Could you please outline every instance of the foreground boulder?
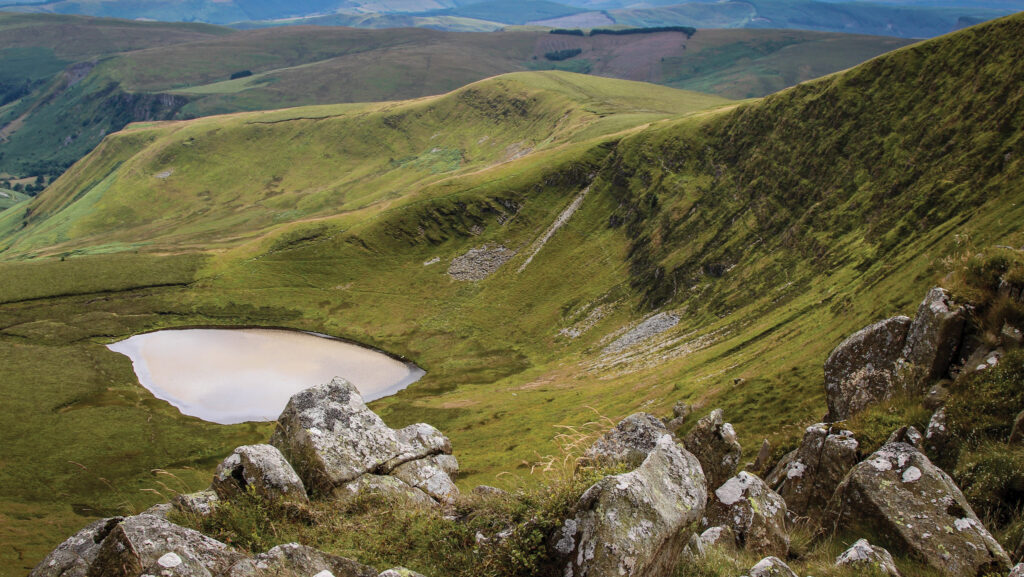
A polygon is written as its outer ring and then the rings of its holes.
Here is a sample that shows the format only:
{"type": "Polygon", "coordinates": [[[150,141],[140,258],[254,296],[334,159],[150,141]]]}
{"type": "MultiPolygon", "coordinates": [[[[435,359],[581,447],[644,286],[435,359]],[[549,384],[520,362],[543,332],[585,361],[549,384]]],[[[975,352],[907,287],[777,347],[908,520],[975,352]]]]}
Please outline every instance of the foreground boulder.
{"type": "Polygon", "coordinates": [[[597,577],[627,575],[639,577],[659,577],[671,575],[690,537],[683,529],[698,520],[704,513],[707,497],[704,476],[697,458],[679,447],[667,433],[658,440],[653,450],[638,468],[628,473],[606,477],[588,489],[577,503],[575,514],[556,533],[552,544],[554,552],[564,565],[562,574],[577,577],[597,577]]]}
{"type": "Polygon", "coordinates": [[[206,516],[211,515],[219,502],[219,498],[216,492],[211,489],[188,494],[180,494],[175,496],[172,500],[172,505],[178,510],[187,514],[202,516],[206,516]]]}
{"type": "Polygon", "coordinates": [[[212,488],[220,499],[228,500],[251,491],[265,499],[282,499],[302,501],[308,500],[305,488],[301,480],[280,451],[271,444],[240,446],[217,467],[212,484],[212,488]]]}
{"type": "Polygon", "coordinates": [[[226,577],[274,577],[295,575],[314,577],[329,574],[335,577],[378,577],[377,569],[346,558],[328,554],[313,548],[296,543],[289,543],[276,546],[266,552],[240,562],[233,566],[226,577]]]}
{"type": "Polygon", "coordinates": [[[610,431],[604,435],[585,453],[585,457],[603,464],[627,463],[634,468],[642,463],[653,450],[661,437],[669,433],[668,429],[659,419],[647,413],[636,413],[624,419],[610,431]]]}
{"type": "Polygon", "coordinates": [[[886,549],[872,545],[865,539],[861,539],[836,558],[835,566],[849,566],[858,568],[862,571],[877,574],[886,574],[895,577],[899,577],[900,574],[891,555],[886,549]]]}
{"type": "Polygon", "coordinates": [[[749,577],[798,577],[787,564],[777,557],[771,556],[763,559],[751,568],[749,572],[749,577]]]}
{"type": "Polygon", "coordinates": [[[389,500],[402,501],[425,506],[429,506],[437,504],[432,497],[420,489],[416,488],[394,476],[366,474],[332,491],[332,497],[339,500],[345,500],[359,496],[376,495],[389,500]]]}
{"type": "Polygon", "coordinates": [[[915,555],[943,574],[952,576],[979,575],[988,572],[1006,572],[1010,566],[1010,559],[999,544],[983,526],[952,479],[929,461],[925,455],[909,444],[897,442],[887,444],[853,468],[837,490],[830,505],[838,528],[846,531],[871,532],[880,536],[891,546],[915,555]]]}
{"type": "Polygon", "coordinates": [[[930,290],[923,301],[919,306],[917,314],[908,333],[902,355],[908,365],[917,369],[916,375],[925,380],[935,380],[945,376],[960,346],[966,319],[966,315],[963,309],[953,303],[951,297],[944,289],[936,287],[930,290]]]}
{"type": "Polygon", "coordinates": [[[758,554],[785,557],[789,550],[789,535],[786,525],[787,503],[757,476],[744,471],[730,479],[715,491],[714,496],[709,505],[706,517],[703,521],[707,526],[725,526],[731,529],[738,544],[748,551],[758,554]]]}
{"type": "Polygon", "coordinates": [[[429,457],[407,462],[397,467],[391,472],[392,476],[442,502],[451,502],[458,494],[458,490],[451,476],[458,472],[458,464],[456,458],[451,455],[436,455],[429,457]]]}
{"type": "Polygon", "coordinates": [[[817,519],[826,508],[831,497],[848,472],[858,461],[857,455],[858,443],[850,431],[839,429],[823,423],[808,427],[794,457],[787,463],[778,483],[774,488],[785,501],[789,511],[797,515],[811,517],[817,519]]]}
{"type": "Polygon", "coordinates": [[[684,445],[699,461],[707,481],[709,490],[715,489],[735,474],[740,460],[742,450],[732,425],[724,422],[722,409],[715,409],[708,415],[698,421],[683,440],[684,445]]]}
{"type": "Polygon", "coordinates": [[[98,520],[92,523],[62,543],[37,565],[30,573],[28,577],[85,577],[96,559],[103,541],[118,524],[123,520],[122,516],[98,520]]]}
{"type": "Polygon", "coordinates": [[[906,342],[912,320],[905,316],[896,316],[871,325],[853,334],[834,349],[825,362],[824,369],[826,397],[828,412],[826,419],[831,422],[846,420],[869,405],[890,396],[894,386],[896,362],[900,357],[906,342]]]}

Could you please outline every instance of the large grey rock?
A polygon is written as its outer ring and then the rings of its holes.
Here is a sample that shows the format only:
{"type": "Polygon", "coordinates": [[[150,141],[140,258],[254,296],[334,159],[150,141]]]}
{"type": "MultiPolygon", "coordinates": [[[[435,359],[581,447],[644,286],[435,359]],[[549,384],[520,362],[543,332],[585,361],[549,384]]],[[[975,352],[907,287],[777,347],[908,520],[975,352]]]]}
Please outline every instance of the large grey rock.
{"type": "Polygon", "coordinates": [[[920,368],[920,377],[927,380],[933,380],[945,376],[961,342],[966,316],[962,308],[953,303],[948,293],[941,288],[936,287],[930,290],[920,305],[916,316],[908,332],[902,356],[909,365],[920,368]]]}
{"type": "Polygon", "coordinates": [[[951,437],[951,432],[948,426],[946,412],[944,406],[934,412],[926,429],[924,440],[924,444],[932,455],[937,455],[944,451],[950,443],[951,437]]]}
{"type": "Polygon", "coordinates": [[[264,444],[237,447],[232,454],[219,464],[213,477],[212,488],[220,499],[227,500],[245,494],[250,490],[267,499],[284,499],[298,501],[308,501],[303,483],[282,453],[275,446],[264,444]]]}
{"type": "Polygon", "coordinates": [[[685,423],[692,411],[692,409],[690,405],[679,400],[673,407],[673,417],[670,419],[666,419],[665,425],[668,430],[673,433],[677,432],[685,423]]]}
{"type": "Polygon", "coordinates": [[[395,431],[399,444],[399,454],[392,458],[382,468],[389,471],[405,462],[441,454],[452,455],[452,446],[449,438],[431,425],[423,423],[417,423],[395,431]]]}
{"type": "Polygon", "coordinates": [[[790,465],[796,460],[799,449],[795,449],[784,455],[764,480],[768,486],[777,491],[787,477],[790,465]]]}
{"type": "Polygon", "coordinates": [[[683,440],[686,449],[696,456],[700,463],[708,484],[709,491],[715,489],[735,474],[741,456],[742,450],[732,425],[724,422],[722,409],[715,409],[708,415],[698,421],[683,440]]]}
{"type": "Polygon", "coordinates": [[[911,445],[903,443],[889,443],[853,468],[836,491],[830,506],[838,527],[846,531],[869,532],[879,535],[887,545],[921,558],[938,571],[948,576],[979,575],[987,571],[1006,572],[1010,566],[1009,558],[1000,545],[983,526],[952,479],[929,461],[927,457],[911,445]]]}
{"type": "Polygon", "coordinates": [[[644,461],[654,448],[658,440],[669,432],[665,425],[657,418],[647,413],[636,413],[624,419],[611,430],[600,438],[585,454],[586,458],[605,464],[625,463],[634,468],[644,461]]]}
{"type": "Polygon", "coordinates": [[[654,449],[638,468],[628,473],[606,477],[589,488],[579,500],[574,516],[566,521],[554,537],[553,550],[564,565],[563,574],[575,577],[608,577],[626,575],[641,577],[658,577],[671,575],[690,535],[683,529],[702,517],[706,503],[706,482],[699,463],[695,457],[680,447],[666,434],[659,439],[654,449]]]}
{"type": "Polygon", "coordinates": [[[731,548],[735,548],[736,544],[736,536],[732,529],[728,526],[716,526],[705,530],[700,536],[701,541],[705,549],[718,546],[723,546],[731,548]]]}
{"type": "Polygon", "coordinates": [[[193,493],[176,495],[172,500],[173,506],[180,511],[187,514],[202,516],[207,516],[212,514],[219,500],[216,492],[210,489],[193,493]]]}
{"type": "Polygon", "coordinates": [[[103,541],[87,573],[88,577],[138,577],[145,574],[167,577],[212,577],[226,574],[232,566],[247,557],[228,548],[225,544],[205,536],[193,530],[175,525],[161,518],[149,515],[139,515],[124,519],[113,527],[103,541]]]}
{"type": "Polygon", "coordinates": [[[379,495],[385,498],[400,501],[405,501],[424,506],[432,506],[438,503],[423,491],[410,485],[396,477],[366,474],[333,490],[332,497],[341,500],[368,495],[379,495]]]}
{"type": "Polygon", "coordinates": [[[440,501],[449,502],[453,501],[459,492],[452,478],[458,471],[458,464],[456,458],[451,455],[436,455],[427,458],[410,461],[399,466],[392,471],[391,475],[413,487],[440,501]]]}
{"type": "Polygon", "coordinates": [[[98,555],[102,541],[106,538],[116,525],[123,521],[122,516],[98,520],[90,524],[61,544],[48,555],[30,572],[29,577],[86,577],[90,567],[98,555]]]}
{"type": "Polygon", "coordinates": [[[771,556],[763,559],[751,568],[749,572],[749,577],[798,577],[787,564],[775,556],[771,556]]]}
{"type": "Polygon", "coordinates": [[[264,553],[258,555],[254,558],[242,560],[234,565],[225,577],[308,577],[325,576],[324,571],[335,577],[378,577],[378,572],[374,568],[343,557],[333,555],[296,543],[288,543],[276,546],[264,553]]]}
{"type": "Polygon", "coordinates": [[[825,362],[824,369],[826,397],[829,411],[827,420],[831,422],[847,419],[871,404],[888,397],[894,388],[896,362],[900,357],[906,342],[911,320],[903,315],[881,321],[864,328],[850,336],[834,349],[825,362]]]}
{"type": "Polygon", "coordinates": [[[857,455],[858,443],[850,431],[834,428],[827,424],[821,423],[808,427],[793,459],[787,466],[781,480],[775,489],[784,500],[790,512],[798,515],[819,519],[822,512],[826,510],[831,497],[848,472],[858,461],[857,455]]]}
{"type": "Polygon", "coordinates": [[[891,555],[886,549],[872,545],[865,539],[860,539],[836,558],[835,566],[849,566],[859,568],[863,571],[885,574],[895,577],[899,577],[900,574],[891,555]]]}
{"type": "Polygon", "coordinates": [[[789,535],[786,525],[787,503],[757,476],[744,471],[729,480],[716,490],[708,506],[706,517],[702,522],[709,526],[725,526],[731,528],[736,537],[737,543],[748,551],[758,554],[786,557],[789,550],[789,535]]]}

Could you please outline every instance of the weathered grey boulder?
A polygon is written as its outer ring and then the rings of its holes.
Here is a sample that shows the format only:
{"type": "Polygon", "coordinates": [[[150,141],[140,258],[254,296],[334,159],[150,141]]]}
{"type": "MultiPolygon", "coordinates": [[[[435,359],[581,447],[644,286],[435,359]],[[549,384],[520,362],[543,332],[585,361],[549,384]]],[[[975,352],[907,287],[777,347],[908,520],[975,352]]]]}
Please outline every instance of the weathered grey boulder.
{"type": "Polygon", "coordinates": [[[234,452],[221,462],[216,469],[211,487],[220,499],[227,500],[246,494],[250,489],[263,498],[302,501],[308,500],[303,483],[285,457],[276,447],[266,444],[239,446],[234,452]]]}
{"type": "Polygon", "coordinates": [[[403,567],[396,567],[380,573],[378,577],[426,577],[419,573],[403,567]]]}
{"type": "Polygon", "coordinates": [[[732,425],[724,422],[722,409],[715,409],[708,415],[698,421],[683,440],[684,445],[699,461],[707,481],[709,490],[714,490],[736,473],[742,450],[732,425]]]}
{"type": "Polygon", "coordinates": [[[930,290],[919,307],[915,318],[908,332],[902,356],[909,365],[920,368],[920,375],[923,379],[932,380],[945,376],[961,342],[966,316],[963,309],[953,303],[948,293],[941,288],[936,287],[930,290]]]}
{"type": "Polygon", "coordinates": [[[424,506],[432,506],[438,503],[423,491],[414,487],[394,476],[389,476],[366,474],[337,488],[332,491],[332,498],[343,500],[366,495],[379,495],[387,499],[392,499],[400,501],[405,501],[424,506]]]}
{"type": "Polygon", "coordinates": [[[655,417],[647,413],[636,413],[620,421],[613,429],[604,435],[584,453],[586,458],[605,464],[625,463],[634,468],[644,461],[649,453],[653,450],[658,440],[669,432],[663,423],[655,417]]]}
{"type": "Polygon", "coordinates": [[[670,576],[690,537],[683,529],[703,516],[707,498],[705,480],[699,463],[695,457],[677,445],[668,434],[658,440],[654,449],[638,468],[628,473],[606,477],[589,488],[579,500],[573,517],[565,521],[552,542],[553,552],[564,564],[564,574],[576,577],[597,577],[627,575],[638,577],[670,576]]]}
{"type": "Polygon", "coordinates": [[[831,422],[844,420],[859,412],[869,405],[888,397],[894,388],[895,364],[904,349],[911,321],[908,317],[898,316],[875,323],[853,334],[834,349],[825,362],[824,366],[826,399],[829,410],[827,420],[831,422]]]}
{"type": "Polygon", "coordinates": [[[142,574],[184,577],[209,577],[223,575],[233,566],[246,558],[243,554],[231,550],[225,544],[205,536],[193,530],[175,525],[161,518],[149,515],[139,515],[125,518],[113,526],[101,545],[87,573],[88,577],[138,577],[142,574]]]}
{"type": "Polygon", "coordinates": [[[122,516],[98,520],[90,524],[61,544],[48,555],[30,572],[29,577],[86,577],[90,567],[98,555],[102,542],[109,534],[123,519],[122,516]]]}
{"type": "Polygon", "coordinates": [[[142,514],[152,515],[166,519],[169,514],[175,510],[173,503],[168,502],[154,505],[143,511],[142,514]]]}
{"type": "Polygon", "coordinates": [[[671,432],[674,433],[680,429],[685,423],[692,411],[692,408],[686,403],[679,401],[673,407],[673,417],[670,419],[666,419],[665,424],[666,428],[671,432]]]}
{"type": "Polygon", "coordinates": [[[789,535],[786,525],[787,503],[757,476],[744,471],[729,480],[716,490],[708,506],[706,517],[701,521],[708,526],[725,526],[731,528],[735,535],[738,544],[748,551],[755,553],[785,557],[789,550],[789,535]]]}
{"type": "Polygon", "coordinates": [[[764,479],[766,483],[770,487],[777,491],[781,486],[783,482],[787,477],[790,466],[796,460],[799,449],[795,449],[784,455],[768,475],[764,479]]]}
{"type": "Polygon", "coordinates": [[[838,527],[846,531],[871,532],[880,536],[887,545],[918,556],[941,573],[952,576],[977,575],[987,571],[1006,572],[1010,566],[1009,558],[1000,545],[982,525],[959,489],[948,475],[931,463],[926,456],[912,446],[904,443],[891,443],[885,445],[867,459],[855,466],[837,489],[830,506],[838,527]]]}
{"type": "Polygon", "coordinates": [[[449,438],[431,425],[423,423],[417,423],[395,431],[396,438],[398,439],[400,452],[386,463],[382,469],[390,471],[402,463],[439,454],[452,454],[452,446],[449,438]]]}
{"type": "Polygon", "coordinates": [[[226,577],[324,577],[328,574],[338,577],[378,577],[378,571],[374,568],[343,557],[333,555],[296,543],[288,543],[276,546],[266,552],[249,559],[245,559],[235,564],[226,577]]]}
{"type": "Polygon", "coordinates": [[[945,407],[943,407],[934,412],[926,429],[924,444],[933,455],[937,455],[946,449],[951,439],[951,435],[948,426],[945,407]]]}
{"type": "Polygon", "coordinates": [[[761,472],[768,466],[772,447],[770,442],[766,437],[763,441],[755,460],[750,467],[756,472],[761,472]]]}
{"type": "Polygon", "coordinates": [[[859,539],[851,547],[837,557],[835,566],[852,566],[870,570],[874,569],[874,573],[881,573],[890,575],[894,577],[899,577],[900,574],[891,555],[886,549],[872,545],[865,539],[859,539]]]}
{"type": "Polygon", "coordinates": [[[789,511],[797,515],[819,519],[821,513],[827,509],[830,498],[847,473],[858,461],[858,443],[850,431],[834,428],[827,424],[821,423],[807,427],[801,443],[775,489],[784,500],[789,511]]]}
{"type": "Polygon", "coordinates": [[[913,446],[919,450],[923,450],[923,446],[924,438],[915,426],[904,426],[895,430],[887,439],[886,444],[899,442],[908,444],[913,446]]]}
{"type": "Polygon", "coordinates": [[[751,568],[749,572],[749,577],[797,577],[790,567],[774,555],[763,559],[751,568]]]}
{"type": "Polygon", "coordinates": [[[1022,411],[1015,416],[1008,440],[1008,444],[1020,444],[1024,439],[1024,411],[1022,411]]]}
{"type": "Polygon", "coordinates": [[[455,456],[442,454],[407,462],[395,468],[390,474],[396,478],[440,501],[451,502],[459,493],[458,489],[454,483],[452,476],[458,472],[458,464],[455,456]]]}
{"type": "Polygon", "coordinates": [[[733,530],[728,526],[716,526],[705,530],[700,536],[702,543],[705,548],[721,546],[732,548],[736,547],[736,536],[733,530]]]}
{"type": "Polygon", "coordinates": [[[173,506],[183,513],[204,516],[212,514],[219,500],[216,492],[211,489],[188,494],[179,494],[172,498],[172,502],[173,506]]]}

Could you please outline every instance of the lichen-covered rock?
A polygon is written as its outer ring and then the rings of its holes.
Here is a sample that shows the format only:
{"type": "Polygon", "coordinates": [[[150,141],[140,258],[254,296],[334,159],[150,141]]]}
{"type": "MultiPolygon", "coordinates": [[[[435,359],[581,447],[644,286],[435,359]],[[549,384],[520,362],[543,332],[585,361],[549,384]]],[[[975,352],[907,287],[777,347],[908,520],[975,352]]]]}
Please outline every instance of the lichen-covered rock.
{"type": "Polygon", "coordinates": [[[825,362],[824,366],[826,399],[829,410],[827,420],[831,422],[844,420],[859,412],[869,405],[889,396],[893,390],[895,375],[895,363],[899,359],[905,345],[911,321],[908,317],[898,316],[875,323],[853,334],[834,349],[825,362]]]}
{"type": "Polygon", "coordinates": [[[923,446],[924,438],[915,426],[904,426],[895,430],[887,439],[886,444],[899,442],[908,444],[913,446],[919,450],[923,450],[923,446]]]}
{"type": "Polygon", "coordinates": [[[237,447],[234,452],[218,465],[213,478],[212,488],[221,500],[228,500],[247,493],[250,489],[260,496],[269,499],[284,499],[298,501],[308,501],[303,483],[281,452],[275,446],[264,444],[237,447]]]}
{"type": "Polygon", "coordinates": [[[876,573],[888,574],[894,577],[899,577],[900,574],[891,555],[886,549],[872,545],[865,539],[860,539],[836,558],[835,566],[849,566],[872,570],[876,573]]]}
{"type": "Polygon", "coordinates": [[[620,421],[613,429],[604,435],[584,453],[586,458],[605,464],[625,463],[634,468],[644,461],[649,453],[653,450],[658,440],[669,432],[664,424],[654,416],[647,413],[636,413],[620,421]]]}
{"type": "Polygon", "coordinates": [[[423,423],[417,423],[395,431],[396,438],[398,439],[400,453],[383,465],[383,469],[389,471],[406,462],[440,454],[452,455],[452,446],[449,438],[431,425],[423,423]]]}
{"type": "Polygon", "coordinates": [[[680,429],[685,423],[692,411],[692,408],[686,403],[679,401],[673,407],[673,417],[670,419],[666,419],[665,424],[666,428],[671,432],[674,433],[680,429]]]}
{"type": "Polygon", "coordinates": [[[817,519],[828,506],[829,501],[836,488],[842,481],[848,472],[858,461],[857,455],[858,443],[850,431],[834,428],[827,424],[821,423],[807,427],[801,443],[775,489],[784,500],[790,512],[817,519]]]}
{"type": "Polygon", "coordinates": [[[789,536],[786,524],[787,505],[780,495],[773,491],[757,476],[744,471],[730,479],[715,491],[714,498],[710,500],[706,516],[702,522],[709,526],[727,526],[733,530],[738,545],[753,553],[785,557],[789,550],[789,536]]]}
{"type": "Polygon", "coordinates": [[[219,500],[216,492],[211,489],[188,494],[180,494],[175,496],[172,500],[173,506],[183,513],[202,516],[207,516],[212,514],[219,500]]]}
{"type": "Polygon", "coordinates": [[[122,521],[122,516],[98,520],[90,524],[61,544],[48,555],[30,572],[29,577],[86,577],[90,567],[97,557],[102,541],[107,537],[114,527],[122,521]]]}
{"type": "Polygon", "coordinates": [[[774,555],[763,559],[751,568],[749,572],[749,577],[797,577],[790,567],[774,555]]]}
{"type": "Polygon", "coordinates": [[[378,577],[426,577],[419,573],[403,567],[396,567],[380,573],[378,577]]]}
{"type": "Polygon", "coordinates": [[[912,446],[904,443],[889,443],[853,468],[836,491],[830,506],[838,528],[846,531],[871,532],[880,536],[887,545],[917,556],[942,573],[950,576],[979,575],[987,571],[1006,572],[1010,566],[1009,558],[1000,545],[983,526],[958,488],[949,476],[931,463],[926,456],[912,446]]]}
{"type": "Polygon", "coordinates": [[[946,449],[950,439],[950,431],[947,424],[946,409],[943,407],[934,412],[925,431],[924,444],[933,455],[937,455],[946,449]]]}
{"type": "Polygon", "coordinates": [[[770,487],[777,491],[781,486],[783,482],[787,477],[790,465],[797,459],[798,449],[794,449],[783,456],[777,464],[765,478],[765,482],[770,487]]]}
{"type": "Polygon", "coordinates": [[[708,490],[714,490],[736,473],[742,450],[732,425],[724,422],[722,409],[715,409],[708,415],[698,421],[683,440],[685,448],[695,456],[700,463],[708,484],[708,490]]]}
{"type": "Polygon", "coordinates": [[[366,474],[333,490],[332,495],[335,499],[343,500],[365,495],[379,495],[387,499],[394,499],[400,501],[406,501],[425,506],[433,506],[438,503],[423,491],[414,487],[394,476],[387,476],[366,474]]]}
{"type": "Polygon", "coordinates": [[[1020,563],[1015,565],[1010,572],[1009,577],[1024,577],[1024,563],[1020,563]]]}
{"type": "Polygon", "coordinates": [[[579,500],[573,517],[566,520],[552,540],[553,553],[564,563],[564,574],[576,577],[609,577],[623,575],[639,577],[660,577],[670,575],[685,547],[689,536],[683,529],[703,516],[707,498],[706,483],[699,463],[695,457],[680,447],[666,434],[659,439],[654,449],[640,466],[631,472],[604,478],[589,488],[579,500]]]}
{"type": "Polygon", "coordinates": [[[458,471],[458,463],[454,456],[441,454],[405,463],[392,470],[391,475],[413,487],[419,489],[437,500],[448,502],[454,500],[459,492],[452,478],[458,471]]]}
{"type": "Polygon", "coordinates": [[[705,549],[711,547],[723,546],[733,548],[736,546],[736,536],[732,529],[728,526],[716,526],[705,530],[700,536],[702,542],[705,549]]]}
{"type": "Polygon", "coordinates": [[[208,577],[226,574],[232,566],[247,557],[228,548],[225,544],[205,536],[193,530],[175,525],[161,518],[149,515],[138,515],[126,518],[113,526],[101,545],[87,573],[89,577],[138,577],[144,574],[172,577],[208,577]]]}
{"type": "Polygon", "coordinates": [[[948,292],[937,287],[930,290],[919,307],[915,318],[908,332],[902,356],[908,364],[921,369],[921,377],[927,380],[933,380],[945,376],[961,342],[966,316],[962,308],[953,304],[948,292]]]}
{"type": "Polygon", "coordinates": [[[296,543],[288,543],[276,546],[252,559],[246,559],[233,566],[226,577],[283,577],[287,576],[306,577],[325,577],[329,574],[335,577],[378,577],[378,571],[374,568],[343,557],[333,555],[296,543]]]}

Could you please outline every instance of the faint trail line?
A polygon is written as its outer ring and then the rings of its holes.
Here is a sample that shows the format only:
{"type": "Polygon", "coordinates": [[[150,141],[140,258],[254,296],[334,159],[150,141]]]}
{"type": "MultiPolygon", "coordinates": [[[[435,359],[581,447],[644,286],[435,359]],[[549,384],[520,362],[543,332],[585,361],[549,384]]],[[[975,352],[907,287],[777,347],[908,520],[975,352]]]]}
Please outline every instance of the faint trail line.
{"type": "Polygon", "coordinates": [[[542,236],[535,241],[531,246],[531,252],[529,256],[518,269],[517,273],[522,273],[525,269],[548,241],[573,215],[580,206],[590,189],[589,185],[583,189],[564,211],[559,215],[542,236]]]}

